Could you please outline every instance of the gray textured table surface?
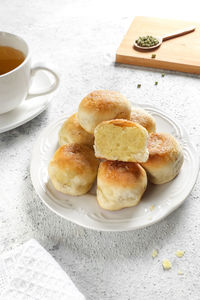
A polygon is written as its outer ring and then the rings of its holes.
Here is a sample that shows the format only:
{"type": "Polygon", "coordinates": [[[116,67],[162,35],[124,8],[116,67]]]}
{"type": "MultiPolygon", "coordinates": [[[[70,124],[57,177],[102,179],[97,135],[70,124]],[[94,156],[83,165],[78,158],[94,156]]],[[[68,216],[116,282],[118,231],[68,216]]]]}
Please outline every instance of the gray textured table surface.
{"type": "MultiPolygon", "coordinates": [[[[82,228],[60,218],[46,208],[34,191],[30,180],[29,167],[32,147],[42,129],[72,107],[76,108],[82,97],[92,90],[102,88],[118,90],[136,103],[145,102],[169,112],[186,127],[190,135],[197,135],[200,131],[200,84],[199,77],[167,72],[165,77],[161,78],[161,71],[148,70],[114,64],[115,52],[133,17],[130,12],[141,14],[142,0],[136,12],[130,4],[121,10],[119,5],[112,15],[102,16],[106,2],[79,1],[21,1],[1,0],[0,7],[1,30],[19,33],[28,41],[32,49],[34,61],[44,61],[56,68],[60,74],[61,82],[59,89],[54,94],[53,102],[45,112],[25,125],[0,135],[0,188],[1,192],[0,219],[0,253],[10,249],[33,237],[37,239],[58,261],[87,299],[113,299],[117,300],[138,299],[200,299],[200,233],[199,202],[200,182],[199,178],[191,194],[182,206],[163,221],[148,228],[131,232],[115,233],[96,232],[82,228]],[[161,263],[164,258],[171,259],[173,266],[170,271],[163,271],[161,263]],[[177,249],[186,250],[184,257],[179,259],[174,256],[177,249]],[[153,248],[159,249],[159,256],[153,260],[151,256],[153,248]],[[177,274],[179,269],[185,273],[181,276],[177,274]],[[143,86],[137,90],[138,82],[143,86]],[[129,12],[129,17],[122,16],[129,12]],[[153,85],[158,80],[158,86],[153,85]]],[[[113,0],[109,7],[116,7],[113,0]]],[[[170,16],[176,16],[174,10],[170,16]]],[[[152,8],[150,15],[155,15],[152,8]]]]}

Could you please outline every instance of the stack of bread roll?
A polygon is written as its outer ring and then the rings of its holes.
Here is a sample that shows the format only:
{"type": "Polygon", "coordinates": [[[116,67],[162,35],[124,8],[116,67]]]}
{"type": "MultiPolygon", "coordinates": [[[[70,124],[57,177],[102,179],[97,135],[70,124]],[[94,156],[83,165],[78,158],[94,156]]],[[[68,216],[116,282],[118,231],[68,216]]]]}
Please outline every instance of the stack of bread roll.
{"type": "Polygon", "coordinates": [[[154,118],[146,111],[137,107],[131,107],[130,103],[123,95],[118,92],[105,90],[98,90],[92,92],[81,101],[77,112],[68,118],[62,126],[59,132],[59,140],[60,148],[57,150],[49,164],[49,175],[55,189],[63,193],[73,195],[82,195],[89,192],[97,176],[97,201],[102,208],[109,210],[116,210],[137,205],[146,189],[148,180],[154,184],[162,184],[168,182],[177,176],[183,163],[183,153],[181,147],[174,137],[167,133],[156,133],[156,123],[154,118]]]}

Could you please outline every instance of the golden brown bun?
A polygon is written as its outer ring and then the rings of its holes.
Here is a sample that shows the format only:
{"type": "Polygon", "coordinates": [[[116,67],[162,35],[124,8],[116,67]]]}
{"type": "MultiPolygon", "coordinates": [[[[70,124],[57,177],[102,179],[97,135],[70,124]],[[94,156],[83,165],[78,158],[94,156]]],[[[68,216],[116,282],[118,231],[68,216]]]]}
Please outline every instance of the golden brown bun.
{"type": "Polygon", "coordinates": [[[150,133],[148,143],[149,157],[148,161],[142,164],[148,174],[149,179],[152,183],[157,184],[162,184],[170,181],[176,177],[180,170],[183,163],[184,158],[182,150],[179,144],[174,137],[169,134],[165,133],[150,133]]]}
{"type": "Polygon", "coordinates": [[[79,121],[78,120],[77,113],[75,113],[66,120],[63,124],[59,132],[59,145],[61,146],[67,144],[76,143],[81,144],[85,144],[91,146],[93,145],[94,141],[94,136],[85,131],[80,125],[79,121]]]}
{"type": "Polygon", "coordinates": [[[143,162],[147,161],[148,157],[147,143],[148,137],[148,133],[146,129],[137,123],[132,122],[127,120],[119,119],[114,120],[106,121],[101,123],[96,127],[95,132],[95,153],[96,157],[111,160],[125,161],[136,162],[143,162]]]}
{"type": "Polygon", "coordinates": [[[55,153],[52,159],[49,164],[48,173],[49,171],[49,176],[56,190],[66,194],[75,195],[81,195],[87,193],[90,189],[96,177],[99,163],[97,159],[95,158],[93,150],[89,146],[81,144],[69,144],[60,147],[55,153]]]}
{"type": "Polygon", "coordinates": [[[147,183],[147,178],[145,170],[137,163],[127,162],[109,161],[105,161],[100,163],[97,179],[97,200],[100,206],[105,209],[110,210],[118,210],[123,208],[128,207],[134,206],[138,204],[143,194],[146,189],[147,183]]]}
{"type": "Polygon", "coordinates": [[[103,121],[107,120],[116,119],[130,119],[131,106],[127,99],[123,95],[118,92],[114,91],[102,90],[98,90],[92,92],[83,98],[79,106],[78,113],[78,117],[80,124],[86,131],[90,133],[94,133],[94,130],[97,125],[103,121]]]}
{"type": "Polygon", "coordinates": [[[143,109],[139,107],[133,107],[131,113],[131,115],[130,120],[139,124],[145,128],[147,129],[148,133],[155,132],[156,130],[156,123],[154,118],[153,117],[153,116],[143,109]]]}

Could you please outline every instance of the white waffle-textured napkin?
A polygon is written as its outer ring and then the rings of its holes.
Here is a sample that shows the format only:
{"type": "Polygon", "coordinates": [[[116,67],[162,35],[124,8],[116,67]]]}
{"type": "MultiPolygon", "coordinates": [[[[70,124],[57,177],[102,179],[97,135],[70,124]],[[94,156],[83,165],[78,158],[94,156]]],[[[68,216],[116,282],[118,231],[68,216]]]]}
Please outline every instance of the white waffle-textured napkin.
{"type": "Polygon", "coordinates": [[[0,299],[3,300],[74,300],[85,300],[85,298],[77,289],[71,280],[49,253],[35,240],[32,239],[16,249],[4,254],[0,259],[0,299]]]}

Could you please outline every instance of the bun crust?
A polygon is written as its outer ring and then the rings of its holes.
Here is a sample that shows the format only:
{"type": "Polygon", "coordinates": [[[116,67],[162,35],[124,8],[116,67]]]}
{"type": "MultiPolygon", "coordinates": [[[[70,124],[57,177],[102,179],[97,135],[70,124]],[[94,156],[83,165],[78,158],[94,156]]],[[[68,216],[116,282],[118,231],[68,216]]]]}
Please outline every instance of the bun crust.
{"type": "Polygon", "coordinates": [[[133,108],[132,108],[130,120],[139,124],[145,128],[149,132],[147,133],[155,132],[156,130],[156,123],[154,118],[153,117],[153,116],[143,109],[139,107],[135,107],[133,108]]]}
{"type": "Polygon", "coordinates": [[[68,144],[60,147],[55,153],[52,159],[49,164],[48,173],[49,171],[49,176],[56,190],[66,194],[75,195],[81,195],[87,193],[90,189],[96,177],[99,163],[94,154],[93,150],[89,146],[81,144],[68,144]]]}
{"type": "Polygon", "coordinates": [[[162,184],[170,181],[175,178],[178,174],[180,170],[184,160],[183,152],[179,144],[174,137],[169,134],[165,133],[151,133],[149,137],[148,143],[149,157],[148,161],[142,164],[142,165],[148,173],[149,179],[152,183],[157,184],[162,184]]]}
{"type": "Polygon", "coordinates": [[[86,131],[90,133],[94,133],[95,127],[103,121],[114,119],[130,119],[131,106],[127,99],[120,93],[115,91],[101,90],[97,90],[92,92],[83,98],[79,106],[78,113],[78,117],[80,124],[86,131]]]}
{"type": "Polygon", "coordinates": [[[95,153],[96,157],[105,159],[110,160],[115,160],[127,162],[143,162],[147,161],[148,157],[147,143],[148,137],[148,133],[146,129],[137,123],[132,122],[128,120],[120,119],[105,121],[101,123],[96,127],[95,132],[95,153]]]}
{"type": "Polygon", "coordinates": [[[100,206],[105,209],[110,210],[118,210],[123,208],[128,207],[134,206],[138,204],[143,194],[146,189],[147,183],[147,178],[145,170],[137,163],[128,162],[110,161],[105,161],[100,163],[97,180],[97,200],[100,206]]]}
{"type": "Polygon", "coordinates": [[[94,136],[85,131],[81,126],[78,120],[77,113],[75,113],[66,120],[63,124],[59,132],[59,145],[61,146],[67,144],[76,143],[81,144],[85,144],[91,146],[93,145],[94,141],[94,136]]]}

